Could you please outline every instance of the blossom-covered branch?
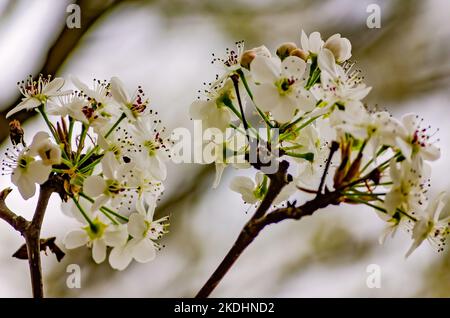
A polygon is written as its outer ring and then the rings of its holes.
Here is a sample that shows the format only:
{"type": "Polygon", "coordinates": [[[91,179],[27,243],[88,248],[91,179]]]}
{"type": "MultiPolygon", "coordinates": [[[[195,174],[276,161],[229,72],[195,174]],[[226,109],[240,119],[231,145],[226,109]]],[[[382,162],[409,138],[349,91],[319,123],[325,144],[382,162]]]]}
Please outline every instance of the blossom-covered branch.
{"type": "Polygon", "coordinates": [[[2,165],[2,174],[11,176],[11,182],[16,186],[23,198],[27,200],[35,195],[36,185],[40,185],[40,195],[33,219],[30,223],[7,209],[4,200],[11,189],[4,190],[0,216],[20,232],[26,240],[34,293],[35,297],[42,297],[42,275],[40,265],[40,231],[51,192],[58,192],[63,202],[63,211],[81,223],[79,228],[68,233],[64,239],[65,247],[71,249],[86,245],[91,248],[94,261],[98,263],[105,261],[110,246],[109,262],[114,269],[124,270],[134,258],[137,262],[147,262],[153,259],[161,246],[157,242],[163,234],[167,232],[168,218],[153,219],[157,202],[164,189],[163,182],[166,177],[166,162],[170,155],[170,142],[156,113],[149,107],[149,100],[140,86],[133,94],[128,94],[124,84],[115,76],[109,81],[94,80],[91,87],[72,77],[77,90],[62,90],[65,79],[39,76],[36,80],[30,77],[18,85],[24,99],[6,115],[10,117],[21,111],[38,111],[48,130],[37,132],[29,144],[24,130],[17,121],[11,121],[10,128],[12,147],[7,149],[2,165]]]}
{"type": "Polygon", "coordinates": [[[191,105],[190,114],[193,119],[202,121],[206,136],[213,135],[208,130],[227,131],[227,138],[210,138],[209,142],[215,144],[216,187],[224,170],[228,165],[240,170],[253,167],[258,170],[254,180],[246,176],[235,177],[229,187],[239,194],[245,202],[256,206],[256,212],[244,228],[227,256],[202,289],[198,296],[208,296],[245,248],[265,226],[286,219],[299,219],[331,204],[361,204],[371,207],[388,224],[379,241],[401,228],[412,234],[413,243],[406,255],[410,255],[426,238],[441,252],[450,231],[450,196],[444,192],[430,202],[427,194],[430,181],[430,162],[439,159],[440,153],[434,133],[417,115],[407,114],[398,120],[385,111],[378,111],[361,102],[371,89],[364,83],[360,70],[354,70],[355,63],[350,61],[352,48],[349,40],[336,33],[325,41],[317,31],[308,35],[302,31],[299,47],[294,43],[283,43],[277,50],[274,57],[265,46],[245,50],[243,42],[237,42],[237,50],[228,50],[224,57],[213,56],[213,62],[221,64],[223,70],[210,85],[201,92],[207,99],[200,98],[191,105]],[[274,176],[280,176],[280,168],[276,172],[267,170],[276,165],[286,168],[282,182],[274,176]],[[301,205],[293,203],[303,199],[301,192],[315,197],[301,205]],[[217,140],[225,141],[218,145],[217,140]]]}

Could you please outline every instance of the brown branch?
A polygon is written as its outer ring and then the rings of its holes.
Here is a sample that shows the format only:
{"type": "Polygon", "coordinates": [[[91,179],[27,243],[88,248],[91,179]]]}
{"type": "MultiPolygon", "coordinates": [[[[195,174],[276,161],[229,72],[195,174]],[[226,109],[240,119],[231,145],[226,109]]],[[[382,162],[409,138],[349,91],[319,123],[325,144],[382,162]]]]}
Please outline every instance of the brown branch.
{"type": "MultiPolygon", "coordinates": [[[[279,163],[277,172],[273,174],[267,174],[270,180],[268,191],[252,217],[241,232],[235,243],[224,259],[196,296],[198,298],[203,298],[208,296],[214,289],[245,249],[254,239],[257,235],[259,231],[255,231],[255,226],[260,218],[263,217],[270,208],[276,198],[284,187],[291,181],[287,173],[289,164],[286,160],[279,163]]],[[[253,166],[258,169],[258,167],[254,164],[253,166]]]]}
{"type": "Polygon", "coordinates": [[[295,203],[288,203],[288,207],[276,209],[272,212],[266,213],[273,201],[287,183],[287,171],[289,164],[285,161],[281,162],[277,173],[268,176],[271,180],[272,187],[269,186],[269,190],[255,214],[247,223],[242,230],[234,244],[221,263],[196,296],[198,298],[203,298],[208,297],[247,247],[267,225],[274,224],[287,219],[299,220],[305,216],[311,215],[317,211],[331,205],[339,205],[343,200],[343,193],[346,189],[366,180],[379,180],[379,171],[378,167],[373,170],[364,177],[338,187],[333,191],[329,191],[325,186],[324,194],[322,191],[331,161],[334,154],[339,149],[339,143],[333,142],[330,148],[330,153],[328,157],[318,190],[314,199],[308,201],[301,206],[295,207],[295,203]],[[273,190],[274,194],[270,194],[273,190]]]}
{"type": "Polygon", "coordinates": [[[29,221],[11,211],[6,205],[5,201],[7,197],[12,190],[8,188],[0,192],[0,218],[7,222],[9,224],[17,231],[21,233],[23,236],[29,224],[29,221]]]}
{"type": "Polygon", "coordinates": [[[278,171],[273,174],[267,174],[270,181],[267,193],[261,203],[256,210],[252,218],[253,219],[257,219],[263,216],[271,206],[273,202],[280,193],[283,188],[290,182],[287,172],[289,165],[288,161],[283,161],[279,163],[278,171]]]}
{"type": "Polygon", "coordinates": [[[331,145],[329,155],[327,159],[324,171],[321,178],[319,186],[317,191],[318,195],[322,193],[323,187],[325,183],[326,178],[331,164],[332,159],[335,153],[339,148],[339,143],[333,141],[331,145]]]}
{"type": "MultiPolygon", "coordinates": [[[[290,164],[285,160],[280,163],[276,173],[267,175],[270,179],[270,185],[267,193],[260,205],[253,216],[247,223],[242,230],[234,244],[221,263],[195,297],[202,298],[208,297],[247,247],[257,236],[262,229],[267,225],[277,223],[287,219],[293,219],[298,220],[307,215],[311,215],[316,211],[325,207],[331,204],[339,204],[341,193],[340,189],[330,192],[327,190],[322,194],[322,190],[332,157],[339,147],[339,143],[333,142],[330,148],[330,153],[315,198],[305,203],[299,207],[294,207],[295,203],[288,203],[287,208],[279,208],[267,214],[275,199],[286,185],[291,181],[287,171],[290,164]]],[[[258,165],[253,164],[254,167],[258,169],[258,165]]]]}
{"type": "Polygon", "coordinates": [[[221,263],[196,296],[198,298],[204,298],[209,296],[238,258],[249,245],[267,225],[277,223],[287,219],[293,219],[298,220],[305,216],[311,215],[315,212],[331,204],[339,204],[339,200],[341,195],[339,191],[335,191],[316,196],[315,198],[299,207],[289,207],[277,209],[258,219],[251,219],[242,230],[233,246],[221,263]]]}
{"type": "Polygon", "coordinates": [[[32,221],[28,221],[24,218],[14,213],[6,206],[5,199],[11,191],[9,188],[4,190],[0,193],[0,218],[4,220],[20,233],[25,238],[27,249],[32,288],[33,297],[38,298],[44,297],[43,288],[40,254],[41,249],[40,245],[41,241],[40,236],[41,229],[46,209],[48,205],[49,199],[52,193],[56,192],[63,196],[64,191],[62,181],[56,176],[51,176],[45,183],[40,186],[39,198],[32,221]]]}
{"type": "Polygon", "coordinates": [[[54,190],[50,183],[44,183],[40,188],[39,198],[32,221],[25,234],[25,238],[27,246],[28,256],[28,260],[31,278],[33,297],[36,298],[44,298],[40,252],[41,251],[40,244],[40,235],[43,219],[45,214],[49,199],[54,190]]]}

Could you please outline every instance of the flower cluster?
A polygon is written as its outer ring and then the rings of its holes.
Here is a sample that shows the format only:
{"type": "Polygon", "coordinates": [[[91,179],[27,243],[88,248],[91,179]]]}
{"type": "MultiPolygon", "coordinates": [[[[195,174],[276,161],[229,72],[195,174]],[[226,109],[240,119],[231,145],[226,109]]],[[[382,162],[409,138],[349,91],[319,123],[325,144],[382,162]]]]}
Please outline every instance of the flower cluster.
{"type": "Polygon", "coordinates": [[[45,78],[41,76],[35,81],[32,77],[18,84],[24,97],[22,102],[7,114],[8,118],[21,110],[38,110],[47,126],[48,132],[41,131],[34,136],[30,145],[26,144],[23,131],[18,121],[11,121],[10,128],[13,147],[7,150],[2,169],[4,174],[10,174],[12,183],[16,186],[24,199],[29,199],[35,194],[36,186],[55,180],[60,183],[63,209],[82,223],[79,228],[66,234],[64,242],[68,250],[86,245],[92,248],[92,255],[95,262],[100,263],[105,260],[110,248],[109,261],[112,267],[119,270],[125,269],[133,259],[139,262],[147,262],[153,259],[160,246],[158,241],[163,234],[167,232],[168,218],[153,219],[157,202],[164,189],[163,183],[166,177],[166,162],[170,156],[170,145],[157,114],[149,106],[149,101],[140,86],[131,96],[118,78],[114,77],[109,81],[94,80],[92,86],[87,85],[75,78],[71,79],[77,90],[61,90],[65,82],[62,78],[45,78]],[[56,117],[56,124],[51,122],[56,117]]]}
{"type": "Polygon", "coordinates": [[[433,132],[417,115],[407,114],[398,120],[387,112],[370,108],[362,101],[372,89],[364,83],[360,71],[354,69],[354,62],[350,62],[352,46],[349,40],[336,33],[324,41],[318,31],[308,35],[302,31],[299,47],[294,43],[283,43],[273,56],[265,46],[244,50],[242,42],[237,42],[237,50],[227,50],[226,56],[221,58],[214,57],[213,62],[221,64],[223,72],[202,92],[206,99],[199,98],[190,106],[191,119],[201,120],[204,128],[232,129],[235,135],[245,136],[247,143],[236,148],[231,142],[225,142],[217,148],[216,164],[219,175],[237,153],[244,159],[234,168],[243,169],[252,166],[259,170],[254,181],[248,177],[236,177],[231,184],[231,190],[240,193],[245,202],[255,204],[261,202],[270,190],[270,173],[265,173],[260,159],[262,152],[274,161],[288,160],[292,169],[289,182],[278,195],[273,204],[285,203],[291,205],[288,200],[294,192],[321,193],[321,187],[325,185],[325,193],[333,191],[339,194],[339,203],[362,204],[372,207],[388,225],[383,238],[401,228],[411,233],[414,242],[407,256],[427,238],[441,252],[450,233],[450,197],[445,193],[440,194],[434,201],[428,202],[427,192],[429,188],[430,168],[429,162],[437,160],[441,156],[433,132]],[[250,153],[257,153],[256,160],[251,160],[250,153]],[[334,153],[331,145],[337,145],[334,153]]]}

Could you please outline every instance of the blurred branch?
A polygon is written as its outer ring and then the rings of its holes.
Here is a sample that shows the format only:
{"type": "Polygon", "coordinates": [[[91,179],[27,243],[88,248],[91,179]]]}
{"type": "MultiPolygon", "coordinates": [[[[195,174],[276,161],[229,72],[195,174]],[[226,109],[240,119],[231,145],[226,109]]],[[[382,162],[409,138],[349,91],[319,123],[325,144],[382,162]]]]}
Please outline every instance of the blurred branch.
{"type": "MultiPolygon", "coordinates": [[[[81,10],[81,28],[68,29],[64,26],[59,35],[49,50],[41,69],[36,73],[49,74],[55,74],[60,68],[80,42],[82,38],[100,18],[112,10],[114,7],[125,0],[111,0],[107,1],[95,0],[80,0],[75,2],[75,3],[79,5],[81,10]]],[[[0,127],[6,127],[8,123],[5,115],[20,102],[22,97],[17,97],[19,98],[7,108],[0,112],[0,127]]],[[[36,112],[26,112],[24,111],[19,113],[14,117],[22,123],[34,116],[36,112]]],[[[7,130],[0,130],[0,144],[7,138],[8,134],[7,130]]]]}

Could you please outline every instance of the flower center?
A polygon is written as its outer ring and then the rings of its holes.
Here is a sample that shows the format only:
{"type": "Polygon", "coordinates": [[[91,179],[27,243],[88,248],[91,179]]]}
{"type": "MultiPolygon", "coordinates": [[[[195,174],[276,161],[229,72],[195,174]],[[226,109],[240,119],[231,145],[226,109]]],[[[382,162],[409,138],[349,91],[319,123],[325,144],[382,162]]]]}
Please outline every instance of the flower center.
{"type": "Polygon", "coordinates": [[[282,78],[275,82],[275,86],[276,86],[280,95],[283,96],[288,95],[291,91],[292,93],[292,87],[295,82],[295,80],[294,79],[282,78]]]}
{"type": "Polygon", "coordinates": [[[147,149],[149,157],[150,156],[154,156],[156,154],[156,150],[159,148],[152,140],[148,140],[143,143],[143,144],[146,149],[147,149]]]}
{"type": "Polygon", "coordinates": [[[104,232],[107,227],[107,225],[103,223],[97,218],[91,222],[93,223],[83,228],[87,233],[91,241],[101,238],[103,236],[104,232]]]}
{"type": "Polygon", "coordinates": [[[105,193],[106,195],[113,194],[117,194],[125,190],[123,188],[121,185],[118,181],[114,180],[107,180],[106,183],[106,188],[105,193]]]}
{"type": "Polygon", "coordinates": [[[17,162],[18,166],[21,170],[26,171],[28,168],[30,163],[34,161],[34,158],[29,156],[24,155],[19,157],[17,162]]]}

